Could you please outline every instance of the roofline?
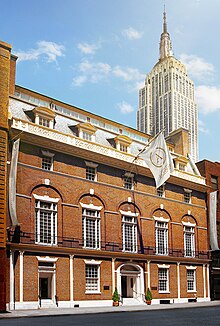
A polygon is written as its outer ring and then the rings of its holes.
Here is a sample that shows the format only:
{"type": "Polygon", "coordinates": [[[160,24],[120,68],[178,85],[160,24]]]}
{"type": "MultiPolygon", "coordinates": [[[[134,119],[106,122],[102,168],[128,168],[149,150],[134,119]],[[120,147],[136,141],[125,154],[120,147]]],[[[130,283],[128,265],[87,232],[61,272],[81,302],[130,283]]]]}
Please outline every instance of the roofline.
{"type": "Polygon", "coordinates": [[[76,106],[62,101],[52,97],[46,95],[32,90],[22,86],[16,84],[15,87],[15,88],[17,87],[33,93],[44,97],[50,99],[51,101],[55,101],[66,106],[71,107],[69,108],[74,108],[80,111],[85,113],[90,116],[96,117],[107,122],[113,123],[113,124],[118,126],[120,129],[120,126],[127,129],[128,130],[130,130],[144,137],[148,138],[152,138],[152,136],[148,134],[142,132],[134,128],[123,124],[109,119],[96,114],[81,108],[76,106]]]}

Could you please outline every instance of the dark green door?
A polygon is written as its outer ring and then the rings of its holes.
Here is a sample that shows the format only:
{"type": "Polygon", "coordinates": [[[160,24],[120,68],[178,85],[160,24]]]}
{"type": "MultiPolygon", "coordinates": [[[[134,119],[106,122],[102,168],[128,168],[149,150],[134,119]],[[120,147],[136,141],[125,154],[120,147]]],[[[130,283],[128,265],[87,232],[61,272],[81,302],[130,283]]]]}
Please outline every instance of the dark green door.
{"type": "Polygon", "coordinates": [[[39,286],[40,286],[39,292],[42,299],[48,299],[48,278],[40,278],[39,286]]]}

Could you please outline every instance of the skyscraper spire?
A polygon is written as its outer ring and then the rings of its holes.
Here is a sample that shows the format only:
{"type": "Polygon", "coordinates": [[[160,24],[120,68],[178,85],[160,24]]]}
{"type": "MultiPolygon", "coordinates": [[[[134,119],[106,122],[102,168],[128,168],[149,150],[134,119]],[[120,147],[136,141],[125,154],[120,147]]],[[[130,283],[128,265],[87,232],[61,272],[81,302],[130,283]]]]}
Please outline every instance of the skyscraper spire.
{"type": "Polygon", "coordinates": [[[164,4],[164,8],[163,19],[164,20],[163,27],[163,33],[167,33],[167,28],[166,15],[165,6],[164,4]]]}
{"type": "Polygon", "coordinates": [[[170,36],[167,30],[167,26],[166,15],[165,6],[164,4],[163,22],[163,33],[161,34],[160,43],[160,60],[161,60],[168,57],[172,56],[172,47],[171,43],[170,36]]]}

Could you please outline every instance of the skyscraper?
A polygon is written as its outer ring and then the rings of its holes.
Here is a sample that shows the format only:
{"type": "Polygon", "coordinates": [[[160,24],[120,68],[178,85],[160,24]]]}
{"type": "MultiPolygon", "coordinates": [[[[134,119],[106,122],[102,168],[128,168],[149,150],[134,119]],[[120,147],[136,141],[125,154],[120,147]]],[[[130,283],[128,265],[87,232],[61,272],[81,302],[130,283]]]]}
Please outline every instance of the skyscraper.
{"type": "Polygon", "coordinates": [[[163,31],[160,40],[160,54],[159,59],[149,74],[147,74],[145,81],[145,86],[139,90],[139,107],[137,113],[137,129],[151,135],[155,135],[164,128],[165,137],[169,135],[174,131],[182,127],[189,131],[189,145],[191,157],[196,161],[198,157],[198,145],[197,141],[198,125],[198,117],[197,106],[194,101],[194,82],[188,77],[186,67],[178,60],[173,55],[170,35],[167,30],[166,12],[163,13],[163,31]]]}

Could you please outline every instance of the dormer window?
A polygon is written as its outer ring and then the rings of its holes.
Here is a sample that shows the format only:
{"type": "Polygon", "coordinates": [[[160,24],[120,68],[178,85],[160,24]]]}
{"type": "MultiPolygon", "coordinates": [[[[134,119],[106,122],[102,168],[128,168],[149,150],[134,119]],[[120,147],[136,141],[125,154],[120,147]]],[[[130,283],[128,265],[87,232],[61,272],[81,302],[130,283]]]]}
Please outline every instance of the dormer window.
{"type": "Polygon", "coordinates": [[[128,152],[128,146],[124,145],[125,144],[120,144],[120,151],[124,152],[128,152]]]}
{"type": "Polygon", "coordinates": [[[91,124],[87,122],[88,123],[79,123],[77,126],[78,132],[78,136],[83,139],[86,140],[95,142],[95,136],[96,128],[91,124]]]}
{"type": "Polygon", "coordinates": [[[92,134],[88,133],[89,132],[82,131],[82,137],[85,141],[86,140],[92,141],[92,134]]]}
{"type": "Polygon", "coordinates": [[[39,118],[39,125],[44,126],[49,128],[50,124],[50,120],[46,118],[40,117],[39,118]]]}
{"type": "Polygon", "coordinates": [[[36,107],[33,111],[35,119],[35,123],[41,126],[52,129],[54,128],[55,117],[56,115],[54,111],[52,109],[44,107],[36,107]]]}
{"type": "Polygon", "coordinates": [[[183,172],[187,171],[187,167],[188,159],[182,156],[181,157],[175,158],[175,166],[179,171],[183,171],[183,172]]]}
{"type": "Polygon", "coordinates": [[[118,150],[123,152],[130,153],[130,146],[132,142],[132,140],[128,137],[124,135],[119,135],[114,139],[115,141],[116,149],[118,149],[118,150]]]}

